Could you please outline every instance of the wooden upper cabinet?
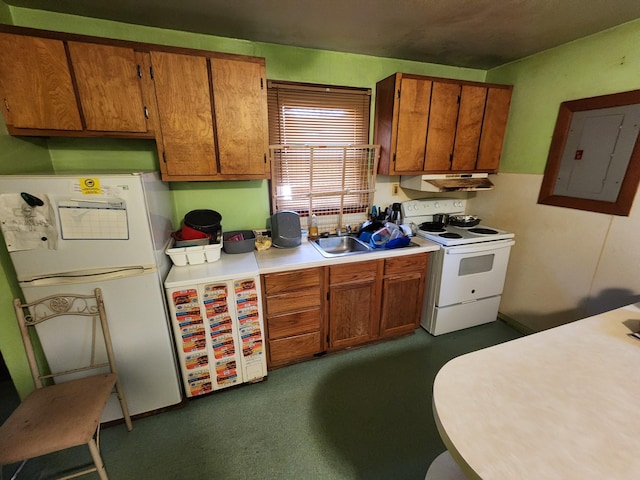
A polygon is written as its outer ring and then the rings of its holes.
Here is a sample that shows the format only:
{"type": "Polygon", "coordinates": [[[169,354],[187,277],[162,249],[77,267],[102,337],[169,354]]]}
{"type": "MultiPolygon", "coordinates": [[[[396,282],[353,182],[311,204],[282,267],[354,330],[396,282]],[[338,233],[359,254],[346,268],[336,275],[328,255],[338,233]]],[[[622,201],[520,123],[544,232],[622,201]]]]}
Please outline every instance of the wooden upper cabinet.
{"type": "Polygon", "coordinates": [[[455,83],[433,82],[431,104],[426,149],[425,171],[451,170],[451,157],[455,138],[461,86],[455,83]]]}
{"type": "Polygon", "coordinates": [[[469,172],[479,171],[492,173],[498,170],[511,96],[511,87],[507,86],[398,73],[376,83],[376,108],[374,124],[374,143],[382,145],[378,173],[386,175],[418,175],[426,173],[469,172]]]}
{"type": "Polygon", "coordinates": [[[265,58],[155,45],[0,25],[0,100],[9,133],[13,135],[140,138],[154,138],[157,144],[162,178],[166,181],[263,179],[270,177],[265,58]]]}
{"type": "Polygon", "coordinates": [[[477,168],[485,170],[497,170],[499,165],[506,128],[512,93],[510,88],[499,88],[495,87],[488,89],[484,118],[477,162],[477,168]]]}
{"type": "Polygon", "coordinates": [[[481,130],[482,130],[484,113],[487,94],[487,88],[483,87],[467,85],[463,85],[461,89],[455,139],[451,164],[451,169],[455,171],[465,171],[474,170],[476,167],[481,130]]]}
{"type": "Polygon", "coordinates": [[[217,167],[208,66],[206,57],[156,51],[152,51],[150,55],[156,94],[159,120],[162,133],[162,144],[158,149],[162,151],[161,168],[163,175],[172,176],[176,179],[190,177],[215,176],[218,172],[217,167]]]}
{"type": "Polygon", "coordinates": [[[142,97],[140,76],[142,69],[136,61],[134,49],[129,48],[69,41],[68,48],[87,130],[96,131],[147,132],[147,126],[144,103],[142,97]]]}
{"type": "Polygon", "coordinates": [[[222,58],[210,58],[214,102],[215,120],[219,153],[220,173],[224,175],[254,175],[263,176],[269,173],[268,154],[268,133],[266,76],[264,63],[222,58]]]}
{"type": "Polygon", "coordinates": [[[411,78],[403,78],[401,84],[401,96],[399,103],[397,125],[396,157],[395,170],[399,172],[420,170],[424,169],[425,152],[430,109],[432,82],[428,80],[423,80],[411,78]]]}
{"type": "Polygon", "coordinates": [[[73,84],[63,41],[4,33],[0,33],[0,92],[3,104],[3,109],[9,133],[20,134],[13,129],[46,129],[70,131],[81,131],[83,127],[73,87],[73,84]]]}

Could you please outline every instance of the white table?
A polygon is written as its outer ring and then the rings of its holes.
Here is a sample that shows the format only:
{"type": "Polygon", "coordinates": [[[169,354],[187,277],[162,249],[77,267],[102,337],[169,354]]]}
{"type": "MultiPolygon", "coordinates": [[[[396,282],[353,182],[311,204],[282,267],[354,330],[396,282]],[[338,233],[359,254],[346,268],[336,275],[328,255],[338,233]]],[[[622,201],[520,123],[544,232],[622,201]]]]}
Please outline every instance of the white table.
{"type": "Polygon", "coordinates": [[[588,479],[600,480],[640,479],[640,341],[629,336],[631,329],[640,330],[640,307],[639,303],[455,358],[441,369],[434,382],[433,408],[440,434],[452,455],[470,478],[515,480],[588,479]]]}

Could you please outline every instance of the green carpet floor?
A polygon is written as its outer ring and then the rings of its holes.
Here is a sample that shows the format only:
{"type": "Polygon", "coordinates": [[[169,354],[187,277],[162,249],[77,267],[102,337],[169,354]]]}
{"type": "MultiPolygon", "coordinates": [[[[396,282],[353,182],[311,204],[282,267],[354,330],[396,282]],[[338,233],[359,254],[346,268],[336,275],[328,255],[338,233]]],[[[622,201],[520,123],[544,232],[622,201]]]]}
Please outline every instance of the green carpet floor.
{"type": "MultiPolygon", "coordinates": [[[[445,449],[435,428],[431,404],[431,390],[436,373],[444,363],[456,356],[519,337],[520,333],[501,321],[433,338],[421,329],[410,336],[344,352],[272,371],[264,382],[242,386],[189,401],[186,407],[134,421],[134,430],[128,433],[122,424],[103,429],[101,435],[101,450],[111,480],[130,479],[179,480],[183,479],[258,480],[318,479],[407,480],[423,480],[430,462],[445,449]]],[[[30,479],[48,478],[52,472],[89,461],[83,447],[69,453],[51,455],[28,462],[19,478],[30,479]]],[[[4,466],[4,478],[8,480],[16,467],[4,466]]],[[[2,395],[0,401],[7,402],[7,395],[2,395]]]]}

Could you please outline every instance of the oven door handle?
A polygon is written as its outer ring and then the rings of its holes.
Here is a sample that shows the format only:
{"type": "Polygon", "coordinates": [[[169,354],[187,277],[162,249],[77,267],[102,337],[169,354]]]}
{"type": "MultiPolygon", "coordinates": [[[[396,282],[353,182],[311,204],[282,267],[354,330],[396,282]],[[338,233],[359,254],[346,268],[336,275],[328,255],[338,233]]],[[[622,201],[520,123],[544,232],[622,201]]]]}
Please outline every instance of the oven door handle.
{"type": "Polygon", "coordinates": [[[461,255],[479,253],[488,251],[497,250],[503,248],[510,247],[515,244],[515,240],[505,240],[501,241],[491,241],[470,246],[460,246],[446,247],[444,248],[447,254],[452,255],[461,255]]]}

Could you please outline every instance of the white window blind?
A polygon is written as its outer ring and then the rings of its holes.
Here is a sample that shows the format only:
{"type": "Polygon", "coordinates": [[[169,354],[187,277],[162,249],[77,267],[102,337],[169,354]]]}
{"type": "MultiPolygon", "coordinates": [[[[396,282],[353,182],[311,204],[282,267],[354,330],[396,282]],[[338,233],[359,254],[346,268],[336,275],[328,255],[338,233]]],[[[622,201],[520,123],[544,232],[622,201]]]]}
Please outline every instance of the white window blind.
{"type": "Polygon", "coordinates": [[[366,219],[375,189],[375,177],[379,148],[368,144],[370,95],[370,90],[344,87],[331,87],[270,81],[268,85],[269,111],[269,126],[272,161],[271,195],[273,211],[292,210],[297,212],[303,217],[316,213],[321,231],[333,230],[337,226],[360,223],[366,219]]]}

